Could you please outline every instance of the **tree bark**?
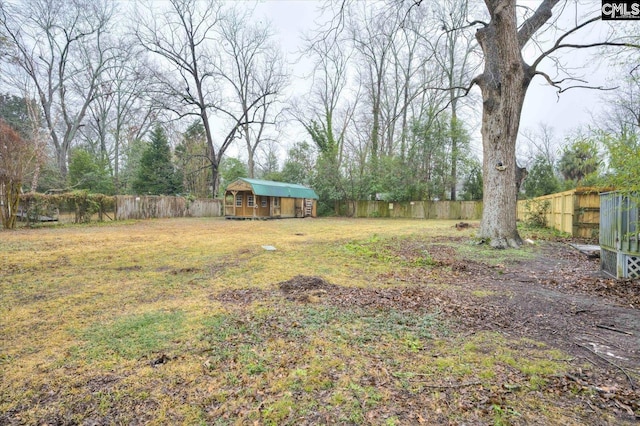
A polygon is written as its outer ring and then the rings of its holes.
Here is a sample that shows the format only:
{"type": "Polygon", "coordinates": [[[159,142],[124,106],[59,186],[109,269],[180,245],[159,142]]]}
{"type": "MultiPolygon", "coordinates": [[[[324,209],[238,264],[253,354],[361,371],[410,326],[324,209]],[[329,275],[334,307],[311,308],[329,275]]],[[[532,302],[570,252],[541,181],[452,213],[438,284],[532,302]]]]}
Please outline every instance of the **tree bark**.
{"type": "Polygon", "coordinates": [[[19,200],[21,185],[21,181],[17,181],[10,178],[0,179],[0,194],[2,194],[2,205],[0,211],[0,218],[4,229],[15,229],[16,225],[16,220],[19,204],[19,200]]]}
{"type": "Polygon", "coordinates": [[[516,162],[515,149],[521,113],[526,92],[532,77],[521,56],[516,15],[515,1],[504,1],[486,0],[491,16],[491,21],[487,26],[477,31],[476,37],[483,51],[485,60],[483,72],[476,80],[482,92],[483,104],[483,113],[481,130],[483,141],[483,192],[484,207],[479,236],[489,241],[491,246],[497,248],[519,247],[522,243],[516,224],[517,198],[515,180],[516,162]]]}

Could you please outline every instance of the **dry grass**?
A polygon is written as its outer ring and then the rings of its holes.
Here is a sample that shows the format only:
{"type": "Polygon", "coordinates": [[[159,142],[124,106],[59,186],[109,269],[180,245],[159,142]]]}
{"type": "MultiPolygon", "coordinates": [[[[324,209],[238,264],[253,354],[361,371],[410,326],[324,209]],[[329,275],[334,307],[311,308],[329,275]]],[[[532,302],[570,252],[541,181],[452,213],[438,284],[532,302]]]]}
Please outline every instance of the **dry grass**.
{"type": "Polygon", "coordinates": [[[277,284],[298,275],[318,276],[337,286],[382,289],[402,285],[392,274],[400,270],[427,271],[428,252],[423,263],[408,262],[383,251],[377,241],[402,244],[403,238],[428,239],[450,234],[471,236],[473,230],[455,231],[454,222],[438,221],[324,219],[241,222],[215,219],[179,219],[117,223],[106,227],[74,226],[0,233],[1,348],[0,423],[17,424],[336,424],[495,423],[579,423],[580,413],[558,410],[551,395],[538,392],[544,377],[562,370],[562,354],[525,341],[509,340],[491,333],[471,337],[452,334],[447,319],[432,311],[375,310],[362,307],[340,307],[329,302],[303,303],[283,298],[277,284]],[[504,392],[503,377],[511,376],[521,390],[504,392]],[[263,245],[276,246],[276,251],[264,251],[263,245]]]}

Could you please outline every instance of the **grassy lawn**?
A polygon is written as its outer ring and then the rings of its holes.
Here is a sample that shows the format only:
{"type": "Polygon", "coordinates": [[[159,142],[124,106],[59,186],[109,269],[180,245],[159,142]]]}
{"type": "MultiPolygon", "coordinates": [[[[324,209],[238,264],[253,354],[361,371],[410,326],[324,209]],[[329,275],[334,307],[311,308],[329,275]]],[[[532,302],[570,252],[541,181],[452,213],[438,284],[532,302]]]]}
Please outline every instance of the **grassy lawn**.
{"type": "MultiPolygon", "coordinates": [[[[0,423],[17,424],[424,424],[580,424],[585,417],[578,406],[557,404],[556,394],[544,390],[548,379],[564,372],[566,355],[533,340],[509,338],[497,332],[458,333],[457,319],[434,309],[432,304],[416,302],[409,308],[399,301],[384,309],[362,302],[362,290],[385,295],[402,288],[404,293],[449,285],[438,277],[431,252],[414,248],[422,241],[472,236],[474,228],[459,231],[448,221],[320,219],[238,222],[219,219],[178,219],[115,223],[107,226],[73,226],[0,232],[0,423]],[[321,278],[327,285],[301,297],[287,297],[281,283],[302,275],[321,278]]],[[[457,248],[444,240],[443,245],[470,257],[497,263],[533,256],[533,248],[511,254],[488,252],[462,241],[457,248]]],[[[469,297],[486,298],[491,292],[476,289],[469,297]]]]}

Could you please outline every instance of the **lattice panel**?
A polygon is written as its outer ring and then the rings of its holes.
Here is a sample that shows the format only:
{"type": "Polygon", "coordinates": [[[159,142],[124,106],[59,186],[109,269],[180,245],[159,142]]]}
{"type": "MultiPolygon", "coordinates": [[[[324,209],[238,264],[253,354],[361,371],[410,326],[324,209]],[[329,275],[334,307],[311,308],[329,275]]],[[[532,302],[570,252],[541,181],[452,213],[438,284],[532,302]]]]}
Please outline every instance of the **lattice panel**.
{"type": "Polygon", "coordinates": [[[601,251],[601,269],[605,272],[614,277],[618,276],[617,275],[617,254],[618,253],[603,249],[601,251]]]}
{"type": "Polygon", "coordinates": [[[640,257],[632,256],[626,256],[626,278],[640,278],[640,257]]]}

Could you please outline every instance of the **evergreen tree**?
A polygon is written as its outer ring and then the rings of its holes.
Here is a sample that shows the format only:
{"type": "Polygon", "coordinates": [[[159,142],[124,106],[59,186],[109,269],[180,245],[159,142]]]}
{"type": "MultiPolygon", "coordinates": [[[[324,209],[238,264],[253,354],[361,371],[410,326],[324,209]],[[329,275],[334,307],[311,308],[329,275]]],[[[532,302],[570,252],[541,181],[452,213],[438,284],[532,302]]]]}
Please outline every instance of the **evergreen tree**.
{"type": "Polygon", "coordinates": [[[543,155],[539,155],[535,158],[534,163],[525,180],[523,186],[526,196],[530,198],[533,198],[554,193],[560,191],[560,183],[556,177],[553,165],[548,162],[547,158],[543,155]]]}
{"type": "Polygon", "coordinates": [[[314,156],[313,149],[309,143],[303,141],[296,144],[288,151],[288,156],[284,163],[281,174],[281,179],[285,182],[300,184],[305,185],[310,185],[311,180],[314,167],[314,156]]]}
{"type": "Polygon", "coordinates": [[[344,187],[344,180],[339,168],[336,163],[333,157],[321,155],[316,162],[315,171],[311,183],[311,187],[315,190],[319,197],[318,208],[318,214],[323,215],[328,215],[332,213],[338,214],[338,210],[339,202],[347,199],[344,187]]]}
{"type": "Polygon", "coordinates": [[[69,186],[75,189],[85,189],[91,192],[112,195],[114,191],[113,181],[109,173],[107,161],[101,160],[97,158],[85,149],[77,148],[71,151],[68,177],[69,181],[69,186]]]}
{"type": "Polygon", "coordinates": [[[175,152],[178,162],[178,169],[183,177],[183,189],[188,193],[202,198],[211,196],[211,190],[209,187],[211,183],[211,169],[209,161],[206,156],[207,148],[206,136],[204,127],[201,121],[194,121],[187,129],[183,135],[181,143],[177,146],[175,152]]]}
{"type": "Polygon", "coordinates": [[[133,183],[133,191],[139,194],[166,195],[173,195],[181,192],[181,178],[174,168],[171,157],[171,152],[167,137],[161,126],[157,125],[152,132],[149,145],[145,150],[142,155],[137,175],[133,183]]]}
{"type": "Polygon", "coordinates": [[[465,201],[478,200],[482,200],[483,196],[483,187],[482,164],[476,160],[469,160],[469,171],[463,184],[463,192],[462,196],[465,201]]]}
{"type": "MultiPolygon", "coordinates": [[[[430,111],[425,118],[414,120],[411,131],[408,148],[408,155],[402,167],[414,171],[411,175],[412,185],[421,190],[421,193],[411,198],[425,200],[446,199],[445,194],[450,187],[449,183],[451,168],[450,137],[449,119],[446,114],[438,115],[436,111],[430,111]]],[[[458,152],[458,162],[462,153],[458,152]]],[[[388,192],[387,188],[381,192],[388,192]]],[[[463,137],[461,131],[459,137],[463,137]]]]}
{"type": "Polygon", "coordinates": [[[220,191],[223,192],[227,185],[228,185],[237,179],[243,177],[248,177],[248,170],[246,164],[236,158],[230,157],[226,157],[221,161],[220,166],[219,175],[221,179],[220,191]]]}
{"type": "Polygon", "coordinates": [[[136,138],[128,143],[128,145],[123,148],[123,164],[119,173],[120,193],[127,194],[136,194],[133,185],[137,178],[141,163],[141,158],[148,146],[147,142],[141,139],[136,138]]]}
{"type": "Polygon", "coordinates": [[[622,191],[640,193],[640,136],[632,131],[628,131],[618,135],[603,135],[604,142],[607,148],[609,155],[609,173],[606,177],[606,183],[622,191]]]}
{"type": "Polygon", "coordinates": [[[380,169],[386,172],[380,175],[378,180],[379,188],[383,188],[383,192],[376,195],[386,201],[401,202],[415,200],[420,200],[422,196],[426,191],[427,184],[415,178],[415,172],[409,167],[407,167],[403,160],[397,156],[380,156],[379,161],[380,169]]]}
{"type": "Polygon", "coordinates": [[[20,97],[8,94],[0,94],[0,117],[9,125],[19,133],[21,137],[25,138],[30,135],[30,120],[27,108],[26,100],[20,97]]]}

